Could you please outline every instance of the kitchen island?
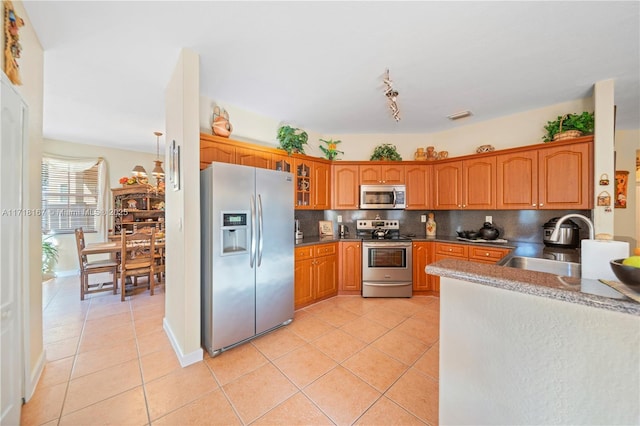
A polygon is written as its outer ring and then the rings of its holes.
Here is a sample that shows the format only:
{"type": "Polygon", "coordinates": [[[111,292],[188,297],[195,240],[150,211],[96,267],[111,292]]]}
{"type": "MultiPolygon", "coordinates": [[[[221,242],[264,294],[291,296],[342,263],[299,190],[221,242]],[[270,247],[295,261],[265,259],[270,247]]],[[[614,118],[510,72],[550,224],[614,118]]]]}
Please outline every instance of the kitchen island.
{"type": "Polygon", "coordinates": [[[640,305],[627,299],[613,299],[580,291],[590,282],[573,282],[554,275],[499,266],[446,259],[427,266],[425,272],[441,276],[440,301],[440,424],[639,424],[640,415],[640,305]]]}

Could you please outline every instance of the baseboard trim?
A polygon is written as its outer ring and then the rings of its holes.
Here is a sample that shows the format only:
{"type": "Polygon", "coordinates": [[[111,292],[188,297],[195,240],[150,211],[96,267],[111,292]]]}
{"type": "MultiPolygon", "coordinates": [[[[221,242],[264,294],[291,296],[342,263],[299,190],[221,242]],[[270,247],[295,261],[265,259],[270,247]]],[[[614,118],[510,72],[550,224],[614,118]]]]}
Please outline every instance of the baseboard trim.
{"type": "Polygon", "coordinates": [[[190,353],[186,354],[183,353],[171,328],[165,316],[163,319],[163,328],[167,334],[173,348],[177,356],[181,366],[184,367],[199,362],[203,360],[203,350],[204,349],[200,348],[190,353]]]}
{"type": "Polygon", "coordinates": [[[24,399],[26,403],[33,397],[38,383],[44,370],[46,362],[46,351],[43,349],[40,354],[34,369],[29,374],[28,380],[25,384],[24,393],[24,399]]]}

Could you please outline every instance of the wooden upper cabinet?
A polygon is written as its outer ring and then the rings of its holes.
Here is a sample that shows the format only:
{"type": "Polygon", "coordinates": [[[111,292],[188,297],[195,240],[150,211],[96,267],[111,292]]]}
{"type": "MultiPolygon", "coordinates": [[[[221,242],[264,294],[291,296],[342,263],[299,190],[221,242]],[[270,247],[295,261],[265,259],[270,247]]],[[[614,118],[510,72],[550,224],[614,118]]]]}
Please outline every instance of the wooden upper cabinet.
{"type": "Polygon", "coordinates": [[[500,210],[512,210],[537,209],[538,203],[538,150],[533,150],[501,155],[498,155],[496,161],[496,208],[500,210]]]}
{"type": "Polygon", "coordinates": [[[295,158],[294,165],[294,171],[295,181],[294,185],[295,189],[295,209],[300,209],[312,210],[313,208],[312,204],[311,191],[314,184],[313,179],[313,162],[309,160],[300,158],[295,158]]]}
{"type": "Polygon", "coordinates": [[[359,165],[343,165],[334,163],[332,166],[332,208],[338,210],[357,210],[359,206],[359,165]]]}
{"type": "Polygon", "coordinates": [[[359,171],[360,177],[359,179],[360,185],[367,184],[405,184],[404,165],[399,165],[387,164],[383,165],[371,164],[366,165],[359,165],[359,171]]]}
{"type": "Polygon", "coordinates": [[[242,165],[255,167],[269,169],[271,168],[271,153],[263,152],[249,148],[236,147],[236,153],[235,155],[236,159],[235,163],[242,165]]]}
{"type": "Polygon", "coordinates": [[[593,209],[593,178],[592,143],[579,143],[555,147],[543,148],[538,150],[539,173],[539,209],[593,209]]]}
{"type": "Polygon", "coordinates": [[[489,156],[476,159],[463,160],[463,197],[462,208],[467,209],[479,210],[486,209],[496,209],[496,156],[489,156]]]}
{"type": "Polygon", "coordinates": [[[322,162],[314,162],[313,167],[313,173],[311,197],[313,210],[326,210],[331,208],[331,173],[330,164],[322,162]]]}
{"type": "Polygon", "coordinates": [[[274,170],[286,172],[294,173],[294,158],[287,155],[271,154],[270,168],[274,170]]]}
{"type": "Polygon", "coordinates": [[[218,142],[201,140],[200,145],[200,170],[205,169],[213,161],[235,164],[236,158],[235,154],[236,152],[236,147],[231,145],[218,142]]]}
{"type": "Polygon", "coordinates": [[[406,196],[406,209],[423,210],[431,208],[431,177],[432,165],[405,165],[405,181],[407,193],[406,196]]]}
{"type": "Polygon", "coordinates": [[[460,161],[449,161],[433,165],[433,208],[439,210],[478,209],[495,209],[495,179],[496,161],[495,156],[460,161]]]}
{"type": "Polygon", "coordinates": [[[462,161],[451,161],[447,162],[433,164],[433,180],[432,184],[433,198],[433,208],[437,210],[456,210],[462,208],[462,161]]]}

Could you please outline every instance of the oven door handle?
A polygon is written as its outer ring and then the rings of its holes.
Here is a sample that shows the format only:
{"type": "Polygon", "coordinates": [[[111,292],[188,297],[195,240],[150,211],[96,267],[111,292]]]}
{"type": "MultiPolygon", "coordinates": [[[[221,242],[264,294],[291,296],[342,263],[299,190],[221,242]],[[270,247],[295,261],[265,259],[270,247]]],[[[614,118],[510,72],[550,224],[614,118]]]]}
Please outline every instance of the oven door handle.
{"type": "Polygon", "coordinates": [[[413,242],[409,241],[401,242],[397,241],[367,241],[363,243],[363,248],[379,247],[402,248],[411,247],[413,242]]]}
{"type": "Polygon", "coordinates": [[[392,287],[403,286],[412,285],[412,282],[399,282],[379,283],[363,282],[363,285],[369,286],[380,287],[392,287]]]}

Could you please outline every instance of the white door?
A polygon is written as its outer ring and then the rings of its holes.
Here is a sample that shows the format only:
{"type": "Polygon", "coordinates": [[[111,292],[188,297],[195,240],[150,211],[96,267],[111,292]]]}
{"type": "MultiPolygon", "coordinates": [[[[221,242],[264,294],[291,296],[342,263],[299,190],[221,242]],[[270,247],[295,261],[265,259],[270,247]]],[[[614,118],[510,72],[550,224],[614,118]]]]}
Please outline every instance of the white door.
{"type": "Polygon", "coordinates": [[[19,94],[8,83],[3,74],[0,103],[1,107],[0,174],[0,330],[1,337],[0,346],[0,400],[1,404],[0,425],[18,425],[20,421],[20,414],[22,398],[23,357],[22,326],[21,315],[22,251],[22,171],[23,147],[26,140],[26,119],[27,109],[19,94]]]}

